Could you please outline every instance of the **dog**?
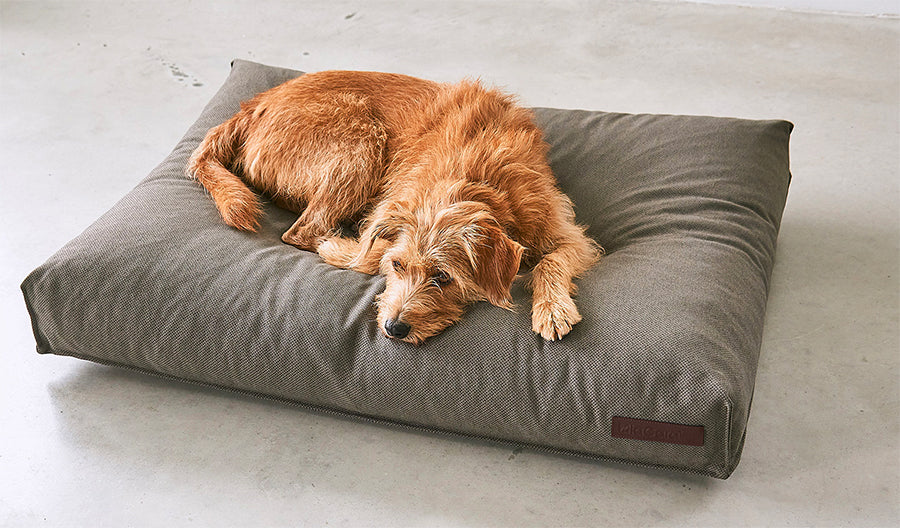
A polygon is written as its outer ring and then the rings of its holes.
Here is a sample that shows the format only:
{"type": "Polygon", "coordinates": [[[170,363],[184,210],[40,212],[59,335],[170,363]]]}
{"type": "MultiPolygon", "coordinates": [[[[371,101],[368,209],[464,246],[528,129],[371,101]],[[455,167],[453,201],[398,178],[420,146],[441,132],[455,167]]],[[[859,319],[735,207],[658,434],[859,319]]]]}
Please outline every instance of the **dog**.
{"type": "Polygon", "coordinates": [[[378,327],[385,336],[417,345],[461,319],[467,305],[482,300],[512,310],[511,286],[521,269],[531,269],[532,330],[548,341],[563,338],[582,318],[571,296],[577,291],[573,281],[597,262],[604,250],[576,222],[572,203],[560,190],[547,162],[547,147],[530,111],[517,105],[512,96],[469,79],[451,85],[388,72],[324,71],[299,77],[253,97],[231,119],[211,129],[191,156],[186,171],[209,191],[226,225],[248,232],[258,229],[262,208],[251,186],[269,197],[277,205],[300,215],[282,237],[283,242],[319,254],[325,262],[341,268],[385,276],[386,288],[376,299],[378,327]],[[343,236],[341,225],[357,223],[359,236],[343,236]]]}

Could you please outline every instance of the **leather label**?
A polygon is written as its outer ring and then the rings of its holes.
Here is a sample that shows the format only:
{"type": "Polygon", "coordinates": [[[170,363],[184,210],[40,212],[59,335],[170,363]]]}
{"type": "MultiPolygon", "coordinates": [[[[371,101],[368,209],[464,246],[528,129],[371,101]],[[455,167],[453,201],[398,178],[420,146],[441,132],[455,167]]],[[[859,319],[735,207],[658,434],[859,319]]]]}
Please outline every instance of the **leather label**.
{"type": "Polygon", "coordinates": [[[614,416],[612,420],[612,436],[616,438],[659,442],[682,445],[697,446],[704,446],[704,426],[694,426],[663,422],[614,416]]]}

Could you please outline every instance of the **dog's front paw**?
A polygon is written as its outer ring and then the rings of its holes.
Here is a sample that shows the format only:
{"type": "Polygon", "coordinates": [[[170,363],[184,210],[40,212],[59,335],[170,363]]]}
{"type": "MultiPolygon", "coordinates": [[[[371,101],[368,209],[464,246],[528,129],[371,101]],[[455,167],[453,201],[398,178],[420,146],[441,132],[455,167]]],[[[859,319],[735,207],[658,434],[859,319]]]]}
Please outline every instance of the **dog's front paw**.
{"type": "Polygon", "coordinates": [[[532,309],[532,327],[534,332],[539,334],[546,340],[551,341],[560,339],[571,331],[572,327],[582,319],[573,300],[569,296],[556,299],[535,302],[532,309]]]}
{"type": "Polygon", "coordinates": [[[320,256],[327,263],[340,268],[346,269],[350,269],[350,264],[358,249],[358,243],[350,239],[338,237],[330,237],[322,241],[317,247],[317,251],[320,256]]]}
{"type": "Polygon", "coordinates": [[[360,256],[360,245],[358,241],[352,239],[334,236],[323,240],[318,246],[317,251],[324,261],[334,266],[345,269],[351,269],[372,275],[377,274],[379,270],[379,264],[378,255],[373,253],[370,258],[368,255],[360,256]]]}

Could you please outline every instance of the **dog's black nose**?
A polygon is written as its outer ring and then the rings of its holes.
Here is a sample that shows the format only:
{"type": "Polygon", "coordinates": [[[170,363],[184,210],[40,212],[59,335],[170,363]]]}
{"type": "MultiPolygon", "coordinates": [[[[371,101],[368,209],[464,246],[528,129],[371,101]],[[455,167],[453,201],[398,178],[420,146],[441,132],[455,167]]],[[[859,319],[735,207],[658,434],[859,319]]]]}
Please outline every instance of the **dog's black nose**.
{"type": "Polygon", "coordinates": [[[408,324],[397,319],[389,319],[385,322],[384,327],[388,335],[394,338],[401,339],[405,338],[408,335],[411,328],[408,324]]]}

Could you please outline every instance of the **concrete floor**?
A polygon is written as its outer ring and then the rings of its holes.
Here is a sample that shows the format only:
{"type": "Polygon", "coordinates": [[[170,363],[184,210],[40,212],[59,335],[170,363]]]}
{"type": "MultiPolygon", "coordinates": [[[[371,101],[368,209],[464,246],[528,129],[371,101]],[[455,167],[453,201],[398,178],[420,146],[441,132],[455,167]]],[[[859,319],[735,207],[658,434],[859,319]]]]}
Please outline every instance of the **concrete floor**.
{"type": "Polygon", "coordinates": [[[460,3],[380,2],[0,3],[0,146],[2,174],[0,252],[0,526],[358,526],[477,526],[786,525],[887,526],[900,524],[900,322],[900,251],[898,111],[900,107],[900,34],[897,19],[790,13],[769,9],[669,3],[598,1],[589,3],[512,1],[460,3]],[[234,57],[308,70],[339,68],[397,71],[447,81],[474,74],[520,94],[525,104],[631,112],[706,114],[791,120],[793,181],[781,232],[754,402],[742,463],[728,481],[579,460],[366,424],[53,356],[38,357],[18,285],[27,273],[106,210],[165,156],[222,82],[234,57]]]}

